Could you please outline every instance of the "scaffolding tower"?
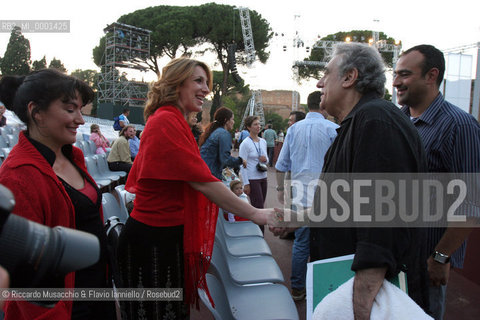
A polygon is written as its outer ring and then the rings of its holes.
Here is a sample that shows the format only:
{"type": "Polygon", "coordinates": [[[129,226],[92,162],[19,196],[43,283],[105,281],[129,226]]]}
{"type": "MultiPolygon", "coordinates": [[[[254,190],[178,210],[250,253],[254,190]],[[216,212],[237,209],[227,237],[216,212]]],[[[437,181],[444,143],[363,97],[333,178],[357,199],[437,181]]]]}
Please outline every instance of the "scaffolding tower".
{"type": "Polygon", "coordinates": [[[102,67],[98,84],[98,103],[111,103],[115,105],[136,106],[144,106],[148,90],[148,86],[145,82],[128,81],[125,76],[120,73],[119,68],[133,69],[147,72],[148,68],[140,64],[150,56],[150,30],[144,29],[129,25],[116,22],[109,25],[104,29],[105,34],[105,47],[104,58],[105,63],[102,67]]]}
{"type": "Polygon", "coordinates": [[[250,18],[249,9],[245,7],[238,7],[239,11],[240,19],[244,41],[247,65],[251,65],[255,60],[255,53],[254,42],[251,24],[250,18]]]}
{"type": "Polygon", "coordinates": [[[252,92],[252,95],[247,104],[242,120],[240,127],[240,128],[244,128],[245,120],[248,116],[250,116],[254,115],[259,117],[260,123],[262,127],[265,125],[265,119],[264,115],[262,97],[260,89],[252,92]]]}

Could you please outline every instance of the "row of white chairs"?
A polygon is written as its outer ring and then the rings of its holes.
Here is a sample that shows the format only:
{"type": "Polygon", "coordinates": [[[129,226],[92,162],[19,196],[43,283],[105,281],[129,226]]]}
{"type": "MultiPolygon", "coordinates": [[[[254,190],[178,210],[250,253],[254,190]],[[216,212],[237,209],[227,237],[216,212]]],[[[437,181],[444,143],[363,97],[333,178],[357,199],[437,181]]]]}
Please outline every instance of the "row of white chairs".
{"type": "Polygon", "coordinates": [[[87,169],[89,173],[95,181],[100,189],[104,189],[112,190],[116,186],[124,183],[127,175],[127,173],[123,171],[111,171],[108,166],[107,154],[96,154],[96,146],[94,142],[90,140],[77,140],[73,145],[80,148],[84,154],[85,158],[85,162],[87,169]]]}
{"type": "Polygon", "coordinates": [[[4,126],[0,128],[0,164],[7,158],[11,150],[18,142],[19,134],[22,128],[19,126],[9,125],[4,126]]]}
{"type": "Polygon", "coordinates": [[[85,161],[87,170],[97,184],[98,188],[103,189],[105,188],[109,190],[113,189],[116,186],[124,182],[126,178],[127,173],[123,171],[111,171],[108,166],[107,158],[105,154],[100,154],[96,155],[90,155],[85,157],[85,161]]]}
{"type": "MultiPolygon", "coordinates": [[[[224,219],[223,210],[220,209],[217,224],[213,254],[210,268],[206,276],[209,291],[214,302],[213,307],[204,289],[199,289],[199,295],[202,301],[216,319],[228,320],[233,319],[298,319],[298,312],[289,292],[285,286],[282,272],[274,259],[259,227],[250,221],[244,221],[230,223],[224,219]]],[[[124,185],[115,186],[113,193],[104,193],[102,197],[102,205],[107,234],[110,244],[113,248],[129,215],[125,205],[131,200],[133,195],[125,191],[124,185]]]]}
{"type": "Polygon", "coordinates": [[[202,301],[216,319],[298,319],[298,312],[289,292],[284,283],[284,277],[278,265],[274,259],[259,227],[250,221],[228,223],[224,218],[223,210],[220,209],[217,224],[214,247],[210,268],[206,276],[208,288],[215,306],[211,304],[205,291],[199,288],[199,295],[202,301]]]}

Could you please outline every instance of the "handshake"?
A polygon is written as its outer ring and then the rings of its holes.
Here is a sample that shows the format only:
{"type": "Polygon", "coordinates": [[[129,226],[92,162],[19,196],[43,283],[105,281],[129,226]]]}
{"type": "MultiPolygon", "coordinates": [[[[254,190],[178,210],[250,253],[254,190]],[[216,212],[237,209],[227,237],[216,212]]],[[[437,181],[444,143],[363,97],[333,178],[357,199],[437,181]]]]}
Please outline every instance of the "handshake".
{"type": "Polygon", "coordinates": [[[299,212],[288,209],[276,208],[271,208],[267,209],[257,209],[262,212],[264,221],[259,221],[254,219],[254,222],[260,225],[268,225],[270,231],[276,236],[280,236],[286,233],[292,232],[296,229],[306,225],[308,221],[305,218],[303,212],[299,212]]]}

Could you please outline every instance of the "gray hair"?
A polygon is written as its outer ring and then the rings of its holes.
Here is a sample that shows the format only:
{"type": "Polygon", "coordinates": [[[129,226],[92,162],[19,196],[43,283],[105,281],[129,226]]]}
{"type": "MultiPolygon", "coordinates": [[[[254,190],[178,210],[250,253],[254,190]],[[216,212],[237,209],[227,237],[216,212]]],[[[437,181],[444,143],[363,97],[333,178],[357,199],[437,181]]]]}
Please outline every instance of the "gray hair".
{"type": "Polygon", "coordinates": [[[335,45],[334,49],[333,56],[339,56],[340,60],[338,65],[339,69],[339,74],[343,76],[349,71],[353,69],[358,69],[358,79],[354,89],[363,94],[369,92],[373,92],[377,93],[379,97],[383,97],[385,92],[385,85],[386,81],[385,70],[385,64],[380,54],[377,49],[366,44],[356,43],[343,43],[335,45]]]}

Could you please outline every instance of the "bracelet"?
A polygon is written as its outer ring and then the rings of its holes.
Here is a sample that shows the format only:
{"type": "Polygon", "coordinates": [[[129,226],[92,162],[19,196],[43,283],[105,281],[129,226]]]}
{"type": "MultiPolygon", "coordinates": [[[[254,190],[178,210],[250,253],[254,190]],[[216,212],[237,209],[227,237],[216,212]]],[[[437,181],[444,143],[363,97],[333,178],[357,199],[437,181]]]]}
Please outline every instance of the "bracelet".
{"type": "Polygon", "coordinates": [[[279,192],[284,191],[284,187],[282,186],[276,186],[276,191],[277,191],[279,192]]]}

